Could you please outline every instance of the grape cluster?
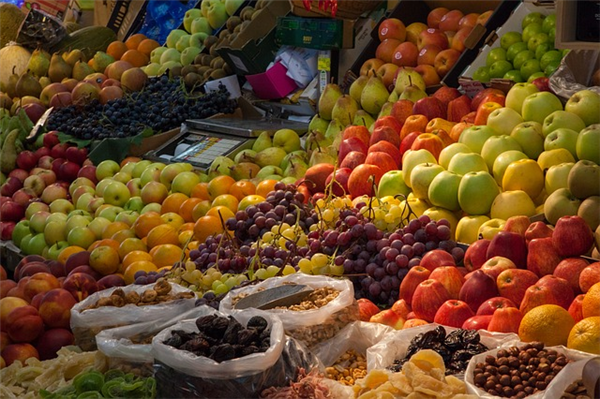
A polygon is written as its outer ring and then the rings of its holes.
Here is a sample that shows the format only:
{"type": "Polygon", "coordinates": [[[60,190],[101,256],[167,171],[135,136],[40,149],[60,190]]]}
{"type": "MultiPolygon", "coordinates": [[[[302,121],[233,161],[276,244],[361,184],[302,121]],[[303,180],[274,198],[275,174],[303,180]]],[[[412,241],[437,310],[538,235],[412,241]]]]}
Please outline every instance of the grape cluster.
{"type": "Polygon", "coordinates": [[[164,270],[147,272],[141,270],[136,272],[134,276],[135,281],[134,284],[142,285],[151,284],[155,283],[159,278],[164,277],[167,272],[165,268],[164,270]]]}
{"type": "Polygon", "coordinates": [[[153,132],[165,131],[178,127],[187,119],[203,119],[218,113],[233,113],[237,105],[235,101],[229,99],[229,94],[225,86],[221,85],[218,91],[205,94],[196,94],[187,92],[180,78],[176,77],[171,79],[164,75],[160,77],[151,78],[143,90],[126,95],[119,99],[112,100],[103,105],[96,100],[82,107],[74,105],[58,109],[52,112],[47,123],[48,130],[57,130],[80,139],[124,138],[137,135],[147,128],[151,128],[153,132]]]}

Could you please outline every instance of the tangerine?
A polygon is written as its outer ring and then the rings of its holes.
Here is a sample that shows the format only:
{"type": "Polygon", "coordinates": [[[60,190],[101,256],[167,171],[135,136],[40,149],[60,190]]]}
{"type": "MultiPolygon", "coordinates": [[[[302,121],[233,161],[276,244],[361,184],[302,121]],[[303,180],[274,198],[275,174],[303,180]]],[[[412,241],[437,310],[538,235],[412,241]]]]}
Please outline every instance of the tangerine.
{"type": "Polygon", "coordinates": [[[148,64],[149,60],[148,56],[139,51],[134,49],[130,49],[122,55],[121,60],[128,62],[135,67],[142,67],[148,64]]]}
{"type": "Polygon", "coordinates": [[[170,244],[163,244],[157,246],[153,248],[151,252],[153,259],[153,263],[158,267],[171,266],[177,262],[181,261],[183,251],[178,245],[170,244]]]}
{"type": "Polygon", "coordinates": [[[115,233],[111,238],[112,239],[120,243],[129,238],[133,238],[136,237],[135,233],[132,229],[128,229],[126,230],[121,230],[115,233]]]}
{"type": "Polygon", "coordinates": [[[526,342],[537,341],[543,342],[546,346],[567,345],[568,338],[571,331],[575,324],[573,317],[565,309],[560,306],[552,304],[546,304],[535,307],[525,314],[520,324],[518,334],[522,341],[526,342]]]}
{"type": "Polygon", "coordinates": [[[137,50],[149,57],[150,57],[152,51],[156,48],[160,47],[160,44],[156,41],[152,39],[145,39],[141,41],[137,47],[137,50]]]}
{"type": "Polygon", "coordinates": [[[118,251],[113,248],[109,246],[101,246],[96,248],[91,252],[89,262],[91,268],[103,275],[106,275],[114,273],[119,269],[120,259],[118,251]]]}
{"type": "Polygon", "coordinates": [[[151,262],[152,261],[152,257],[148,252],[140,250],[134,250],[125,255],[122,260],[122,265],[123,269],[125,269],[133,263],[139,261],[147,261],[151,262]]]}
{"type": "Polygon", "coordinates": [[[239,200],[234,196],[230,194],[221,194],[214,199],[211,204],[212,207],[220,206],[224,206],[228,208],[233,212],[237,212],[239,200]]]}
{"type": "Polygon", "coordinates": [[[195,198],[199,198],[203,200],[208,200],[210,197],[208,191],[208,183],[204,182],[199,182],[201,183],[196,184],[192,190],[190,196],[195,198]]]}
{"type": "Polygon", "coordinates": [[[183,202],[189,197],[182,193],[173,193],[168,196],[163,202],[161,208],[161,214],[170,213],[168,212],[173,212],[177,213],[179,210],[183,202]]]}
{"type": "Polygon", "coordinates": [[[94,242],[88,249],[90,252],[99,247],[106,246],[110,247],[116,250],[118,250],[120,243],[115,240],[108,238],[110,239],[104,239],[94,242]]]}
{"type": "Polygon", "coordinates": [[[600,282],[590,287],[585,296],[582,303],[582,313],[584,318],[595,316],[600,316],[600,282]]]}
{"type": "Polygon", "coordinates": [[[153,248],[156,246],[164,244],[170,244],[179,245],[178,233],[173,226],[167,224],[163,224],[155,227],[148,233],[147,238],[147,243],[148,247],[153,248]]]}
{"type": "Polygon", "coordinates": [[[234,212],[232,210],[225,206],[221,205],[218,205],[213,207],[212,206],[206,214],[208,216],[213,216],[217,218],[224,223],[230,218],[235,216],[234,212]]]}
{"type": "Polygon", "coordinates": [[[135,163],[139,162],[141,159],[142,158],[132,156],[128,156],[130,157],[127,157],[121,161],[120,166],[122,168],[128,163],[130,162],[135,163]]]}
{"type": "Polygon", "coordinates": [[[140,215],[133,225],[133,228],[137,237],[140,238],[146,237],[153,228],[157,226],[165,223],[161,216],[156,212],[151,211],[140,215]]]}
{"type": "Polygon", "coordinates": [[[140,44],[143,40],[147,39],[147,37],[143,34],[138,33],[131,36],[125,41],[125,44],[129,50],[135,49],[137,49],[140,44]]]}
{"type": "Polygon", "coordinates": [[[225,175],[221,175],[214,178],[208,183],[207,188],[209,196],[211,200],[222,194],[227,194],[230,188],[236,181],[232,177],[225,175]]]}
{"type": "Polygon", "coordinates": [[[266,198],[268,194],[269,193],[274,190],[274,186],[278,183],[278,181],[273,179],[262,180],[256,187],[256,191],[255,194],[263,197],[266,198]]]}
{"type": "Polygon", "coordinates": [[[120,41],[114,41],[109,44],[109,45],[106,50],[106,54],[110,55],[111,56],[116,60],[120,60],[122,56],[128,49],[128,48],[125,43],[124,43],[120,41]]]}
{"type": "Polygon", "coordinates": [[[600,316],[594,316],[583,319],[577,323],[575,325],[570,332],[567,343],[567,347],[573,349],[596,354],[600,354],[600,316]]]}
{"type": "Polygon", "coordinates": [[[179,215],[181,215],[182,216],[184,221],[187,222],[192,222],[194,221],[193,216],[193,210],[196,205],[201,202],[202,202],[202,199],[194,197],[190,197],[192,198],[187,199],[181,206],[179,210],[179,215]]]}
{"type": "Polygon", "coordinates": [[[194,235],[197,240],[202,243],[205,241],[208,236],[217,234],[223,232],[223,227],[219,218],[214,216],[206,215],[199,218],[196,222],[194,229],[194,235]]]}
{"type": "Polygon", "coordinates": [[[102,231],[102,238],[105,239],[111,238],[114,234],[122,230],[129,230],[130,226],[123,222],[111,222],[111,224],[107,225],[102,231]]]}
{"type": "Polygon", "coordinates": [[[57,260],[64,264],[65,264],[67,260],[71,255],[79,252],[86,251],[86,249],[78,246],[69,246],[65,248],[58,254],[57,260]]]}
{"type": "Polygon", "coordinates": [[[123,260],[129,253],[136,251],[146,252],[147,248],[146,244],[141,240],[137,238],[127,238],[121,243],[118,249],[119,255],[123,260]]]}
{"type": "Polygon", "coordinates": [[[228,193],[236,197],[239,201],[243,198],[248,195],[252,195],[256,193],[256,186],[251,181],[247,180],[240,180],[233,184],[230,188],[228,193]]]}

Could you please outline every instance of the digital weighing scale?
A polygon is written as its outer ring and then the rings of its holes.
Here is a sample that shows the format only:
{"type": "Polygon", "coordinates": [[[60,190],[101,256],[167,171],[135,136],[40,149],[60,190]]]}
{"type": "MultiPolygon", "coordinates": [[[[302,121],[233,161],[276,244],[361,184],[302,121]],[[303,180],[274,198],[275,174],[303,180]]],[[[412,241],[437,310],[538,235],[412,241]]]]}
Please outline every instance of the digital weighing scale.
{"type": "Polygon", "coordinates": [[[184,162],[192,164],[195,168],[206,172],[217,156],[227,156],[232,158],[242,150],[251,148],[255,138],[259,136],[261,132],[268,131],[272,133],[280,129],[290,129],[296,131],[301,137],[308,130],[308,123],[275,118],[262,119],[216,118],[218,119],[188,120],[183,123],[179,134],[169,141],[150,153],[145,157],[161,162],[173,163],[184,162]]]}

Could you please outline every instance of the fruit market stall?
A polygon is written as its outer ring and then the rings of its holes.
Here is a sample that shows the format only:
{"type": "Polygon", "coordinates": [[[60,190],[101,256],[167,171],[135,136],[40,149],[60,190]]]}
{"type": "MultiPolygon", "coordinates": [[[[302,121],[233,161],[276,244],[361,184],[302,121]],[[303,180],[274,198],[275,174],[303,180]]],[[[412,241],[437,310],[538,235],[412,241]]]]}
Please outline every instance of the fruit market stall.
{"type": "Polygon", "coordinates": [[[566,1],[303,1],[249,0],[62,2],[55,4],[15,1],[0,4],[1,35],[0,66],[0,396],[8,398],[456,398],[592,398],[600,396],[600,38],[574,28],[585,13],[566,1]]]}

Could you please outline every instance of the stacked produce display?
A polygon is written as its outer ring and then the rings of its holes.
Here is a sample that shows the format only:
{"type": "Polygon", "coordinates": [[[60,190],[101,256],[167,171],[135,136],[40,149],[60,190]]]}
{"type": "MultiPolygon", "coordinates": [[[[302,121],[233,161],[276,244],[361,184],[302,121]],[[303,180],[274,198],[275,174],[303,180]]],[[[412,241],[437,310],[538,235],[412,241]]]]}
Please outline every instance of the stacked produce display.
{"type": "Polygon", "coordinates": [[[134,144],[178,127],[187,120],[241,114],[225,85],[206,93],[203,84],[234,74],[216,50],[232,43],[269,2],[204,0],[186,13],[180,27],[171,31],[164,45],[139,33],[120,41],[108,27],[88,27],[73,31],[51,47],[34,49],[12,43],[0,49],[0,167],[0,236],[4,251],[19,257],[2,259],[0,283],[0,394],[9,398],[165,397],[348,398],[390,398],[561,397],[593,398],[600,347],[600,94],[587,88],[566,97],[550,90],[549,80],[567,51],[554,48],[555,14],[532,12],[521,21],[522,30],[505,33],[472,78],[487,83],[492,77],[513,80],[510,89],[485,88],[472,96],[439,83],[466,50],[465,41],[478,24],[485,25],[493,11],[467,14],[441,7],[431,10],[426,20],[406,25],[392,17],[379,23],[377,55],[363,64],[358,78],[348,87],[326,84],[305,136],[287,128],[263,132],[234,156],[217,156],[204,173],[185,162],[156,162],[136,156],[89,158],[100,142],[134,144]],[[37,121],[52,107],[37,136],[28,137],[37,121]]]}

